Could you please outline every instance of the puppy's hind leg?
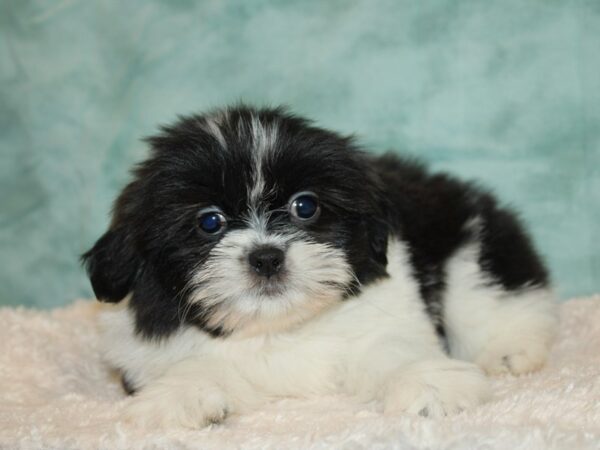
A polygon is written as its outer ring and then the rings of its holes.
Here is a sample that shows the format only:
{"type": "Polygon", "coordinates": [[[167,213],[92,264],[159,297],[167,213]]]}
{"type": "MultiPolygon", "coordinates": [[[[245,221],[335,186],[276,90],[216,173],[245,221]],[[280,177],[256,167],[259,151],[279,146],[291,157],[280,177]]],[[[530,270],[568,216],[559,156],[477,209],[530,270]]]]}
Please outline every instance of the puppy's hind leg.
{"type": "Polygon", "coordinates": [[[557,327],[557,318],[555,300],[551,290],[544,286],[524,286],[519,289],[507,289],[493,279],[482,269],[479,244],[470,243],[458,251],[449,262],[447,266],[447,288],[444,305],[444,318],[450,351],[453,357],[475,362],[489,374],[511,373],[515,375],[531,372],[540,369],[546,361],[550,346],[557,327]]]}

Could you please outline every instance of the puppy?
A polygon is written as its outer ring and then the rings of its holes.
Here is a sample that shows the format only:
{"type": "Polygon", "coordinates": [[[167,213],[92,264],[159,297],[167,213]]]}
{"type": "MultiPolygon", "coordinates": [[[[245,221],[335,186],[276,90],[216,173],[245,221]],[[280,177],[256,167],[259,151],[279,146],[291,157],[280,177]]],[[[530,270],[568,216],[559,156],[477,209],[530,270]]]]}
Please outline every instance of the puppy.
{"type": "Polygon", "coordinates": [[[366,402],[375,400],[385,412],[441,416],[477,406],[490,395],[484,372],[522,374],[542,367],[558,322],[547,272],[518,219],[485,191],[443,174],[432,174],[420,164],[391,155],[376,156],[363,153],[352,139],[320,128],[281,109],[257,109],[241,106],[181,119],[148,140],[152,155],[135,169],[132,180],[117,199],[109,229],[83,257],[97,299],[116,304],[102,315],[107,361],[121,372],[128,391],[134,393],[125,412],[129,419],[151,426],[200,427],[255,408],[274,398],[301,397],[342,392],[366,402]]]}

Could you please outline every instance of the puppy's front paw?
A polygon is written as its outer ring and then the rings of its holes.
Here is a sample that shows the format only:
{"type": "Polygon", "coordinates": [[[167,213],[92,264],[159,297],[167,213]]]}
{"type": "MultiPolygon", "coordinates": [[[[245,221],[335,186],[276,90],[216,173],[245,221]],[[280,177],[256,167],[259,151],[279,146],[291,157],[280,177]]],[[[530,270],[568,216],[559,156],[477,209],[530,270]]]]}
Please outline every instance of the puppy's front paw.
{"type": "Polygon", "coordinates": [[[223,421],[228,412],[228,404],[225,395],[217,385],[209,384],[201,387],[195,386],[179,386],[167,385],[158,383],[147,387],[130,399],[130,403],[125,407],[124,418],[127,422],[146,428],[161,428],[182,427],[195,429],[223,421]]]}
{"type": "Polygon", "coordinates": [[[383,405],[385,413],[397,413],[402,412],[429,417],[441,417],[475,407],[488,399],[490,395],[490,388],[489,383],[482,371],[474,364],[450,359],[442,359],[414,363],[395,372],[389,380],[384,391],[383,405]]]}

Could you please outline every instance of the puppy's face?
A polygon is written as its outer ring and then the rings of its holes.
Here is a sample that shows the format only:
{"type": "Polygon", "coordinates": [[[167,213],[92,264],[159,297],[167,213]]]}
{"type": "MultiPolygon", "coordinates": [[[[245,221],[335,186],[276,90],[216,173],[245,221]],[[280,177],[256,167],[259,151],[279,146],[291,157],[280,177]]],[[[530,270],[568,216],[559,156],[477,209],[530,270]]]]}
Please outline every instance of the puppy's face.
{"type": "Polygon", "coordinates": [[[135,314],[138,331],[147,336],[163,336],[175,330],[182,322],[194,324],[214,335],[226,335],[237,332],[252,333],[287,328],[312,317],[357,291],[361,284],[385,275],[387,232],[376,178],[369,167],[368,158],[354,148],[350,140],[311,126],[305,121],[286,114],[280,110],[257,110],[238,108],[184,119],[149,140],[153,150],[150,158],[137,168],[134,181],[127,186],[116,203],[112,223],[109,230],[84,257],[97,298],[115,302],[131,294],[130,305],[135,314]]]}

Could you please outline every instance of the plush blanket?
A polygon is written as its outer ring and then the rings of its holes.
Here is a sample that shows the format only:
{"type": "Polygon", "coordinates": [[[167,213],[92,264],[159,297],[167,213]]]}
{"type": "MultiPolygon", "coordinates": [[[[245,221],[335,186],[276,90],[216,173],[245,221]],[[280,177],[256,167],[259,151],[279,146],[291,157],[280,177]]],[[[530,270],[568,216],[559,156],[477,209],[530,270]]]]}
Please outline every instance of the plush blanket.
{"type": "Polygon", "coordinates": [[[166,431],[134,429],[119,421],[119,413],[127,400],[118,383],[103,364],[99,353],[96,321],[98,307],[94,302],[80,301],[65,308],[48,312],[22,309],[0,309],[0,448],[65,449],[105,448],[110,449],[161,448],[254,448],[258,449],[305,448],[393,448],[402,449],[425,448],[461,449],[465,448],[504,449],[600,449],[600,296],[567,301],[561,306],[562,326],[548,365],[541,372],[518,378],[510,376],[494,379],[494,395],[492,401],[474,410],[440,420],[400,415],[385,416],[378,412],[377,405],[357,404],[342,396],[304,400],[290,399],[280,401],[252,414],[230,418],[223,424],[195,431],[176,429],[166,431]]]}

